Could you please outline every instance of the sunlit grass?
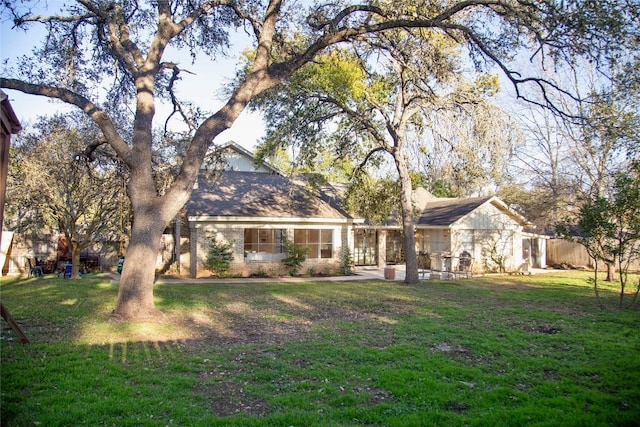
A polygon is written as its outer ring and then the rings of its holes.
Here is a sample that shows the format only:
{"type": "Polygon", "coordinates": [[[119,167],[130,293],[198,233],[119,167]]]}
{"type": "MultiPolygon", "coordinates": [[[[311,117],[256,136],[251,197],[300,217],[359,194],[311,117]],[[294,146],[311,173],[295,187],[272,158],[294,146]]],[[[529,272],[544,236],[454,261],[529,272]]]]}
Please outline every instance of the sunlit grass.
{"type": "Polygon", "coordinates": [[[390,281],[208,284],[157,284],[156,304],[165,314],[164,321],[119,323],[108,320],[118,291],[107,276],[89,276],[78,282],[53,278],[0,280],[2,299],[33,342],[23,346],[6,327],[2,334],[2,422],[8,425],[236,426],[469,425],[635,425],[640,416],[640,313],[637,308],[617,310],[617,286],[603,283],[602,290],[606,311],[599,310],[586,273],[573,272],[560,275],[528,276],[500,276],[458,281],[426,281],[414,287],[390,281]]]}

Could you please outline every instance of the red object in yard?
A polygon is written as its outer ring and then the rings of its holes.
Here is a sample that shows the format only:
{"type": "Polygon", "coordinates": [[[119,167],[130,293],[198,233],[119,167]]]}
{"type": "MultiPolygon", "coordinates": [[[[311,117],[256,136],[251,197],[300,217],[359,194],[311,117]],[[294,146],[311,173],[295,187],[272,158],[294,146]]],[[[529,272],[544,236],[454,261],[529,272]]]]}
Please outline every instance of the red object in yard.
{"type": "Polygon", "coordinates": [[[384,278],[387,280],[394,280],[395,278],[395,272],[396,272],[395,268],[391,267],[386,267],[384,270],[384,278]]]}

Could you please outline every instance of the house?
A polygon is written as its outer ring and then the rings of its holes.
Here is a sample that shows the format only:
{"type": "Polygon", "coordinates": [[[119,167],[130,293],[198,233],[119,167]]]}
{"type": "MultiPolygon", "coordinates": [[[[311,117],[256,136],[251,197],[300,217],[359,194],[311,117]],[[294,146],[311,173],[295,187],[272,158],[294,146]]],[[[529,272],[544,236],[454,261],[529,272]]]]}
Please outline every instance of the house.
{"type": "MultiPolygon", "coordinates": [[[[518,269],[523,262],[522,254],[523,226],[527,223],[526,219],[511,209],[496,196],[459,199],[431,199],[421,212],[416,225],[416,229],[419,251],[428,253],[459,255],[466,251],[474,261],[474,269],[482,271],[504,269],[508,271],[518,269]]],[[[436,270],[444,267],[435,265],[436,270]]],[[[456,269],[455,265],[449,267],[456,269]]],[[[437,257],[434,261],[439,262],[437,257]]]]}
{"type": "MultiPolygon", "coordinates": [[[[348,252],[356,265],[382,266],[404,261],[402,228],[397,219],[390,219],[386,224],[374,226],[351,214],[342,207],[341,196],[343,189],[337,186],[328,186],[319,192],[312,192],[301,182],[288,178],[274,168],[267,165],[256,166],[252,154],[231,141],[223,147],[227,161],[226,169],[208,180],[201,176],[186,206],[186,222],[188,226],[188,254],[178,254],[182,266],[187,267],[191,277],[205,277],[211,275],[204,266],[212,239],[222,242],[232,242],[233,259],[230,272],[246,276],[257,274],[277,275],[285,273],[282,261],[285,257],[283,245],[286,240],[310,249],[302,271],[312,270],[319,273],[331,273],[340,269],[348,252]]],[[[460,199],[437,199],[423,189],[418,189],[414,196],[414,205],[418,213],[416,225],[416,251],[433,255],[435,263],[443,263],[445,254],[458,255],[465,251],[473,257],[476,270],[495,270],[501,266],[509,270],[518,268],[523,263],[522,230],[527,221],[496,197],[460,199]]],[[[445,268],[444,263],[433,268],[445,268]]]]}

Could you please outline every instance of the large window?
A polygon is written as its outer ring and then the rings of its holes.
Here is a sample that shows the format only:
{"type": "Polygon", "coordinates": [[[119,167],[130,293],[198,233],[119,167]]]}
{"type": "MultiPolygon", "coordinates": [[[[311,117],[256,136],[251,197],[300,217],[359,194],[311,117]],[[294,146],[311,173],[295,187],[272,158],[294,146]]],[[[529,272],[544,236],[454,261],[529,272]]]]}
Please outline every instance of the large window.
{"type": "Polygon", "coordinates": [[[355,232],[355,244],[353,256],[355,265],[376,265],[378,261],[377,259],[378,249],[378,238],[377,231],[370,229],[357,229],[355,232]]]}
{"type": "Polygon", "coordinates": [[[333,254],[333,230],[307,229],[294,229],[294,242],[297,247],[308,247],[310,251],[307,258],[311,259],[318,258],[332,258],[333,254]]]}
{"type": "Polygon", "coordinates": [[[244,251],[246,259],[259,261],[270,260],[279,260],[284,257],[284,252],[282,243],[286,236],[286,230],[282,229],[244,229],[244,251]]]}

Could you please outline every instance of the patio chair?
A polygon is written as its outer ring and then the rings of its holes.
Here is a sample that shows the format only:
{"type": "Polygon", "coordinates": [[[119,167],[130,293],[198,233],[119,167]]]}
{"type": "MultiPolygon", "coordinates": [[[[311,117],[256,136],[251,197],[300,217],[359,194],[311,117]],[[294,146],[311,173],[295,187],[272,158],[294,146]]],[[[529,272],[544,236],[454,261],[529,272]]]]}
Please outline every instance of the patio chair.
{"type": "Polygon", "coordinates": [[[457,276],[468,278],[472,277],[473,259],[468,252],[464,252],[460,255],[457,270],[453,271],[454,277],[459,277],[457,276]]]}
{"type": "Polygon", "coordinates": [[[72,274],[72,264],[70,263],[66,263],[68,264],[65,264],[63,272],[63,278],[71,278],[72,274]]]}
{"type": "Polygon", "coordinates": [[[420,275],[421,273],[423,280],[424,278],[426,273],[430,273],[431,269],[431,261],[430,254],[426,252],[420,252],[418,256],[418,268],[420,275]]]}
{"type": "Polygon", "coordinates": [[[29,266],[29,270],[28,277],[39,277],[43,276],[44,272],[42,266],[39,266],[35,264],[37,263],[30,258],[26,258],[29,266]]]}

